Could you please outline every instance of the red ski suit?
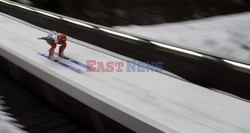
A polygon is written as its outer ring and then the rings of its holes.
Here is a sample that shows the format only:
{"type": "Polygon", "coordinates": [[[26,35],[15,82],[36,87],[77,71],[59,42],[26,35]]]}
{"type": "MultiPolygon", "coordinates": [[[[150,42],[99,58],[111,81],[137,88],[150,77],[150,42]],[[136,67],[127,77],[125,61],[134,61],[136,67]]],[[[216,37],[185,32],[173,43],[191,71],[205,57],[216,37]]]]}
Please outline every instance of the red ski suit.
{"type": "Polygon", "coordinates": [[[59,55],[63,54],[64,50],[65,49],[67,45],[66,42],[61,43],[61,41],[60,43],[58,36],[62,33],[57,33],[55,32],[50,34],[46,37],[50,40],[47,40],[47,42],[51,47],[49,51],[49,56],[50,58],[53,54],[57,45],[57,44],[61,45],[59,48],[59,55]]]}

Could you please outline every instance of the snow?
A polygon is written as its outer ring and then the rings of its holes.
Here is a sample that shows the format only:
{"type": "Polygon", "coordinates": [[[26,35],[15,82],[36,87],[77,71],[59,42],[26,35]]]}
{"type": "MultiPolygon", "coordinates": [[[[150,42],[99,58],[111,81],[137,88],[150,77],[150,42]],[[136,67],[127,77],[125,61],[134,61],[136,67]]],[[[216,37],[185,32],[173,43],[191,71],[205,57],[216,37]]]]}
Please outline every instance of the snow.
{"type": "Polygon", "coordinates": [[[28,0],[17,0],[17,2],[27,5],[32,5],[34,3],[32,1],[28,0]]]}
{"type": "MultiPolygon", "coordinates": [[[[24,23],[4,14],[0,14],[0,54],[5,58],[18,59],[13,62],[45,81],[58,88],[63,92],[81,102],[114,119],[121,116],[113,113],[113,107],[164,132],[184,132],[188,133],[199,132],[209,133],[216,132],[239,133],[250,132],[249,122],[250,124],[250,103],[213,91],[191,83],[156,72],[84,72],[79,74],[53,62],[37,54],[39,52],[48,53],[49,46],[43,41],[37,40],[38,37],[47,36],[46,30],[29,25],[24,23]],[[102,104],[94,103],[88,99],[91,96],[111,106],[107,107],[102,104]],[[64,82],[66,84],[61,84],[57,79],[64,82]]],[[[118,62],[124,62],[124,68],[126,68],[126,61],[96,49],[88,47],[92,45],[69,37],[68,42],[68,46],[65,51],[65,55],[79,61],[93,60],[105,62],[111,61],[118,62]]],[[[68,61],[62,59],[60,60],[80,69],[87,70],[68,61]]],[[[138,123],[129,123],[124,122],[131,128],[138,123]]],[[[138,127],[136,130],[148,132],[142,127],[138,127]]],[[[123,122],[123,120],[116,119],[116,121],[123,122]]],[[[125,118],[125,121],[130,118],[125,118]]]]}
{"type": "Polygon", "coordinates": [[[0,133],[24,133],[26,132],[22,130],[18,127],[22,127],[14,122],[16,122],[16,119],[12,118],[13,117],[9,116],[11,115],[3,111],[4,110],[7,108],[1,105],[5,102],[0,98],[0,133]]]}
{"type": "Polygon", "coordinates": [[[120,31],[134,35],[149,38],[147,39],[157,40],[164,43],[168,43],[174,45],[205,52],[228,58],[250,63],[250,12],[246,12],[244,13],[234,14],[232,15],[220,16],[197,20],[188,21],[175,23],[168,23],[155,25],[145,26],[138,26],[134,25],[122,27],[118,26],[114,28],[120,31]]]}

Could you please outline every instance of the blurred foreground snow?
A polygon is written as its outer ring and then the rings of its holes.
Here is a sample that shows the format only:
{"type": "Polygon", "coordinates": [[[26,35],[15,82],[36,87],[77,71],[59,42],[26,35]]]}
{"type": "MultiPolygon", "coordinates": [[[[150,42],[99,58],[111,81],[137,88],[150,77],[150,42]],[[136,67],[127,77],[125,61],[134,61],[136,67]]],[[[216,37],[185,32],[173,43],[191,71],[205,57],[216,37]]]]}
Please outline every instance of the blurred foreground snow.
{"type": "Polygon", "coordinates": [[[16,1],[22,4],[28,5],[32,5],[34,3],[30,0],[18,0],[16,1]]]}
{"type": "Polygon", "coordinates": [[[19,127],[21,127],[21,126],[15,123],[16,119],[12,118],[8,115],[11,115],[7,113],[3,111],[3,110],[7,109],[1,105],[4,103],[1,99],[0,97],[0,133],[26,133],[26,132],[21,130],[19,127]]]}
{"type": "Polygon", "coordinates": [[[116,29],[130,34],[144,37],[162,42],[175,44],[189,48],[209,52],[213,54],[221,55],[226,57],[244,61],[250,63],[250,12],[243,13],[223,16],[214,17],[198,20],[189,21],[174,23],[170,23],[162,24],[147,26],[133,26],[135,25],[124,27],[113,27],[116,29]]]}

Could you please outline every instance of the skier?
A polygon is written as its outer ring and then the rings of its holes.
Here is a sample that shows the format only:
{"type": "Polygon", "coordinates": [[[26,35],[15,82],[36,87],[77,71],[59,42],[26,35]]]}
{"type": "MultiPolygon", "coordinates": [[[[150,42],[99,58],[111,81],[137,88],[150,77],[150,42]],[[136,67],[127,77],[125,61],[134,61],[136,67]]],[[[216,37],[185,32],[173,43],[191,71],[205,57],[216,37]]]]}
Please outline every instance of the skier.
{"type": "Polygon", "coordinates": [[[64,51],[67,45],[66,42],[67,38],[65,34],[61,33],[56,33],[58,32],[54,31],[51,33],[46,37],[42,37],[37,39],[42,39],[47,41],[47,42],[51,47],[49,51],[49,56],[48,56],[50,60],[54,60],[55,59],[53,54],[55,49],[57,45],[57,44],[62,45],[59,48],[59,56],[63,58],[68,58],[64,56],[64,51]]]}

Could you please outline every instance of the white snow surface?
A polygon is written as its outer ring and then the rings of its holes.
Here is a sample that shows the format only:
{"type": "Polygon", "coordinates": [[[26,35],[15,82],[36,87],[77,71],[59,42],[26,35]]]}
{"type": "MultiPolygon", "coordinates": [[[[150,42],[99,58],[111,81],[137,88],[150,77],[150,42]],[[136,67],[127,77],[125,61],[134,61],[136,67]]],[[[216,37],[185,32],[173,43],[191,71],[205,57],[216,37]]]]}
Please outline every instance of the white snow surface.
{"type": "Polygon", "coordinates": [[[12,118],[10,114],[3,111],[7,108],[1,105],[5,102],[1,99],[1,96],[0,99],[0,133],[26,133],[26,132],[19,128],[23,126],[21,126],[15,123],[16,121],[16,119],[12,118]]]}
{"type": "MultiPolygon", "coordinates": [[[[196,133],[194,132],[211,133],[221,132],[230,133],[249,133],[250,129],[249,125],[250,121],[250,103],[201,87],[197,85],[156,72],[104,72],[90,72],[76,73],[56,63],[38,55],[37,52],[41,52],[48,53],[49,45],[43,41],[37,40],[37,37],[47,36],[46,32],[19,22],[4,14],[0,14],[0,51],[6,51],[20,58],[17,63],[22,61],[32,65],[47,73],[75,87],[68,88],[58,85],[63,92],[75,98],[79,101],[84,103],[87,102],[82,95],[85,93],[108,104],[113,108],[121,110],[129,115],[138,119],[164,132],[175,132],[196,133]]],[[[111,61],[119,61],[124,62],[126,67],[125,61],[98,51],[87,47],[92,45],[72,38],[68,38],[68,46],[65,51],[65,55],[83,62],[88,59],[106,62],[111,61]]],[[[62,59],[58,59],[80,69],[86,70],[80,67],[62,59]]],[[[112,112],[108,112],[110,109],[106,110],[112,118],[112,112]]],[[[26,68],[27,72],[32,69],[26,68]]],[[[53,81],[46,82],[53,84],[53,81]]],[[[36,74],[36,76],[45,76],[36,74]]],[[[100,109],[103,106],[99,105],[100,109]]]]}
{"type": "Polygon", "coordinates": [[[209,53],[210,54],[216,54],[216,55],[245,62],[250,64],[250,12],[246,12],[244,13],[213,17],[204,19],[188,21],[173,23],[169,23],[153,25],[145,26],[138,26],[134,25],[121,27],[119,26],[113,28],[123,32],[142,37],[170,44],[200,51],[209,53]]]}

